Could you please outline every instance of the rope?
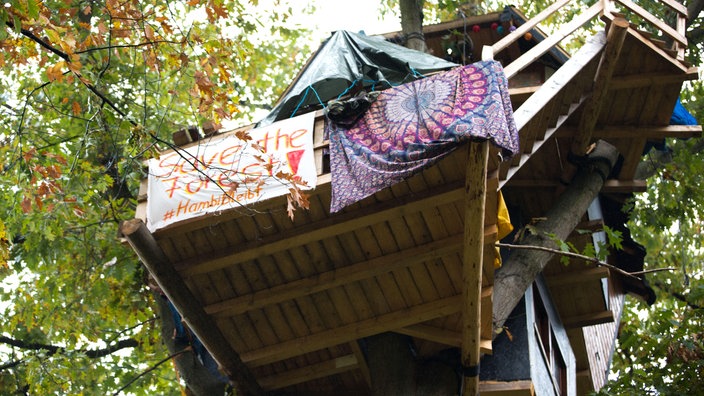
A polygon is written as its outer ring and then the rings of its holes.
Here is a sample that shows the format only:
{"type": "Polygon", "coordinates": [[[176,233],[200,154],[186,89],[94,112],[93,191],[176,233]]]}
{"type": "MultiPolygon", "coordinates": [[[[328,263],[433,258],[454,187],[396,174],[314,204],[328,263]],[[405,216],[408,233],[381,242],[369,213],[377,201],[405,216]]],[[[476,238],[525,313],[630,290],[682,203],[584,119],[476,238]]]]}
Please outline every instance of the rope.
{"type": "Polygon", "coordinates": [[[309,91],[313,91],[313,92],[316,96],[320,105],[324,108],[326,107],[319,95],[318,93],[312,85],[309,85],[306,89],[303,96],[295,108],[290,117],[291,118],[293,118],[307,97],[309,91]]]}

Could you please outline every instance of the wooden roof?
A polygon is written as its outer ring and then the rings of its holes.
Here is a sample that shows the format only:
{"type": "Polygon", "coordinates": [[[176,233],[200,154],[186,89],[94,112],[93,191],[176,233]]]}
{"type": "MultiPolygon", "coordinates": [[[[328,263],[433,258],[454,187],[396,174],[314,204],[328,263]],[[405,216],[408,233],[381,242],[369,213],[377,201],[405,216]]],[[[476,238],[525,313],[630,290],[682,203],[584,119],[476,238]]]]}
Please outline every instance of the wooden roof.
{"type": "MultiPolygon", "coordinates": [[[[435,166],[334,214],[330,215],[330,179],[323,150],[327,145],[322,136],[323,117],[318,117],[315,138],[319,175],[317,188],[310,197],[310,210],[298,210],[293,221],[286,216],[284,199],[273,199],[242,210],[234,210],[181,223],[153,233],[140,234],[150,242],[141,245],[128,236],[150,271],[218,362],[231,374],[238,369],[237,355],[262,389],[301,394],[369,394],[370,377],[358,339],[388,331],[414,336],[419,353],[425,354],[462,344],[463,258],[466,236],[465,217],[468,149],[461,148],[435,166]]],[[[486,206],[481,233],[484,239],[481,291],[481,319],[477,324],[482,352],[491,353],[492,294],[497,192],[501,189],[508,205],[519,209],[526,219],[542,216],[564,189],[561,181],[570,179],[569,156],[576,142],[603,139],[618,147],[623,158],[601,192],[619,198],[644,189],[644,181],[633,179],[647,141],[665,138],[701,136],[701,127],[669,126],[669,118],[683,81],[696,78],[696,70],[684,63],[678,46],[672,51],[627,24],[620,53],[604,56],[607,39],[605,33],[588,42],[543,85],[511,89],[520,136],[521,154],[502,164],[495,148],[490,149],[486,167],[486,206]]],[[[614,320],[604,302],[600,279],[610,276],[607,270],[555,265],[545,273],[564,322],[574,327],[614,320]],[[560,287],[577,282],[580,288],[560,287]]],[[[611,26],[615,14],[603,11],[600,1],[572,24],[505,65],[506,74],[514,81],[543,54],[578,26],[601,15],[611,26]]],[[[492,53],[508,52],[531,26],[532,20],[501,40],[495,37],[492,53]]],[[[136,216],[143,219],[144,202],[136,216]]]]}

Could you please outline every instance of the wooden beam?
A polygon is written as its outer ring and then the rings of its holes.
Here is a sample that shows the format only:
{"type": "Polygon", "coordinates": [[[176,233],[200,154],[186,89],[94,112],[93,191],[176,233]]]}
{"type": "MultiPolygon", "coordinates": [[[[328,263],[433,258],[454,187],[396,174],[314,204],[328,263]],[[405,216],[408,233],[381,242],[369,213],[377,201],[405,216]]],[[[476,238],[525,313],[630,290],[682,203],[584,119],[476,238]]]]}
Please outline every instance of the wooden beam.
{"type": "MultiPolygon", "coordinates": [[[[393,330],[396,331],[395,332],[423,339],[441,344],[459,347],[461,346],[461,333],[424,324],[416,324],[393,330]]],[[[481,298],[483,301],[491,298],[493,290],[493,286],[481,288],[481,298]]],[[[492,348],[490,339],[483,339],[481,345],[482,353],[491,353],[492,348]],[[488,344],[484,342],[488,340],[488,344]]]]}
{"type": "Polygon", "coordinates": [[[197,299],[192,293],[183,280],[174,269],[168,259],[142,221],[137,219],[132,219],[122,224],[121,231],[131,246],[169,300],[177,309],[190,329],[204,345],[227,376],[237,384],[238,394],[249,395],[263,395],[263,391],[250,371],[244,364],[237,353],[231,346],[212,318],[205,313],[197,299]]]}
{"type": "Polygon", "coordinates": [[[542,41],[518,58],[504,68],[505,73],[508,79],[512,77],[539,58],[553,47],[559,44],[560,41],[591,20],[598,16],[602,9],[601,2],[596,3],[564,25],[556,32],[548,36],[542,41]]]}
{"type": "Polygon", "coordinates": [[[661,2],[665,4],[671,8],[674,11],[686,17],[688,16],[688,11],[686,7],[682,4],[674,0],[661,0],[661,2]]]}
{"type": "Polygon", "coordinates": [[[629,0],[618,0],[618,2],[637,14],[652,25],[666,34],[683,46],[687,48],[687,40],[685,36],[681,34],[661,20],[657,18],[643,8],[629,0]]]}
{"type": "Polygon", "coordinates": [[[328,330],[242,353],[241,358],[249,367],[257,367],[329,347],[349,342],[358,339],[423,322],[457,313],[461,308],[462,295],[455,296],[399,310],[375,317],[328,330]]]}
{"type": "Polygon", "coordinates": [[[599,324],[608,323],[614,322],[614,316],[613,311],[609,310],[599,312],[575,316],[564,318],[562,321],[565,328],[568,329],[583,327],[599,324]]]}
{"type": "Polygon", "coordinates": [[[568,272],[554,275],[546,276],[546,279],[550,286],[555,288],[572,287],[578,284],[598,280],[609,277],[609,272],[608,268],[602,267],[594,267],[583,270],[568,272]]]}
{"type": "MultiPolygon", "coordinates": [[[[678,125],[656,126],[620,126],[610,125],[594,129],[592,136],[593,138],[612,139],[624,139],[639,138],[658,139],[671,137],[674,138],[695,138],[702,137],[702,125],[678,125]]],[[[565,137],[577,134],[578,128],[574,126],[564,126],[556,133],[557,137],[565,137]]]]}
{"type": "Polygon", "coordinates": [[[243,313],[249,310],[258,309],[267,305],[279,303],[376,276],[442,257],[449,254],[459,251],[462,245],[462,235],[458,235],[435,241],[399,252],[382,256],[323,273],[278,285],[273,287],[206,306],[205,311],[210,314],[217,314],[217,316],[232,316],[243,313]]]}
{"type": "MultiPolygon", "coordinates": [[[[403,334],[441,344],[456,347],[461,347],[461,333],[432,326],[421,324],[417,324],[394,330],[397,333],[403,334]]],[[[492,339],[481,339],[480,344],[480,352],[483,354],[492,354],[492,339]]]]}
{"type": "MultiPolygon", "coordinates": [[[[645,192],[647,189],[647,182],[644,180],[636,180],[628,181],[613,179],[608,179],[600,191],[607,193],[645,192]]],[[[556,188],[565,186],[562,183],[556,180],[536,179],[514,179],[503,188],[556,188]]]]}
{"type": "Polygon", "coordinates": [[[260,384],[264,390],[269,391],[283,388],[289,386],[353,370],[359,368],[359,360],[353,353],[330,360],[291,370],[285,372],[260,379],[260,384]]]}
{"type": "Polygon", "coordinates": [[[406,214],[449,203],[462,199],[463,190],[456,184],[450,184],[445,186],[422,193],[391,200],[355,211],[329,217],[323,220],[311,223],[240,245],[236,249],[230,248],[215,253],[209,257],[198,257],[173,264],[182,276],[187,277],[210,272],[259,257],[338,235],[356,229],[385,221],[406,214]]]}
{"type": "Polygon", "coordinates": [[[608,179],[604,184],[602,188],[602,192],[613,193],[622,193],[639,192],[643,192],[647,191],[647,184],[646,180],[626,180],[608,179]]]}
{"type": "Polygon", "coordinates": [[[465,183],[464,240],[463,258],[462,329],[461,362],[464,374],[463,395],[473,396],[479,393],[479,371],[481,334],[481,303],[484,236],[484,223],[487,191],[486,190],[489,143],[485,141],[480,143],[469,143],[468,148],[465,183]]]}
{"type": "Polygon", "coordinates": [[[446,329],[436,327],[424,324],[417,324],[408,326],[401,328],[395,329],[394,332],[434,342],[440,344],[456,347],[460,347],[462,335],[458,332],[446,329]]]}
{"type": "Polygon", "coordinates": [[[698,79],[698,69],[693,67],[694,68],[689,68],[681,73],[672,74],[654,73],[637,74],[626,76],[621,76],[617,79],[613,80],[609,89],[613,91],[614,90],[630,89],[663,85],[680,84],[685,81],[696,80],[698,79]]]}
{"type": "Polygon", "coordinates": [[[609,27],[606,44],[594,81],[593,91],[589,100],[585,103],[576,133],[573,138],[571,150],[574,155],[581,157],[587,153],[587,148],[592,138],[592,133],[596,125],[612,76],[619,59],[621,50],[626,36],[629,24],[624,18],[615,18],[609,27]]]}
{"type": "Polygon", "coordinates": [[[628,28],[634,38],[639,41],[644,45],[648,47],[653,51],[662,56],[663,60],[668,61],[672,65],[679,69],[686,74],[690,74],[690,73],[697,68],[692,68],[690,64],[681,61],[675,58],[670,56],[668,52],[652,42],[652,41],[645,37],[639,32],[631,28],[628,28]]]}
{"type": "Polygon", "coordinates": [[[372,387],[372,382],[370,370],[366,360],[365,354],[360,347],[359,343],[355,340],[348,343],[353,353],[357,360],[359,368],[365,381],[370,388],[372,387]]]}
{"type": "MultiPolygon", "coordinates": [[[[493,59],[493,55],[497,54],[507,47],[521,38],[538,24],[570,2],[570,0],[560,0],[555,2],[530,19],[526,21],[522,25],[517,27],[516,30],[508,34],[490,47],[490,51],[487,49],[487,54],[491,54],[491,59],[493,59]]],[[[486,60],[486,59],[483,54],[483,59],[486,60]]]]}
{"type": "Polygon", "coordinates": [[[481,381],[479,389],[482,395],[501,396],[533,396],[535,392],[533,384],[531,380],[519,380],[517,381],[481,381]]]}

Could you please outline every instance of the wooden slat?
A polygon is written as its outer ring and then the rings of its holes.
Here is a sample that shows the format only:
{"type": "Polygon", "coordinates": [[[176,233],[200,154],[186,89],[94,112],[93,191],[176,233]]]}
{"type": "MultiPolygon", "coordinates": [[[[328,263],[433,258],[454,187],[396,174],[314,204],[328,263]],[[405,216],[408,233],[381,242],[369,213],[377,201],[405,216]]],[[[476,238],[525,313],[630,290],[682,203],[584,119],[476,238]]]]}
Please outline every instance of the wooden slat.
{"type": "Polygon", "coordinates": [[[602,311],[597,313],[580,315],[564,318],[562,321],[566,329],[589,326],[599,324],[606,323],[610,323],[614,321],[614,313],[610,310],[602,311]]]}
{"type": "Polygon", "coordinates": [[[609,272],[608,268],[602,267],[597,267],[593,268],[589,268],[584,270],[567,272],[556,275],[547,276],[546,279],[552,288],[563,287],[572,287],[577,284],[601,279],[609,277],[609,272]]]}
{"type": "MultiPolygon", "coordinates": [[[[647,185],[645,180],[638,180],[626,181],[614,179],[608,179],[602,188],[603,192],[613,193],[642,192],[646,191],[647,185]]],[[[506,188],[538,189],[555,188],[560,186],[563,184],[557,180],[533,179],[513,179],[511,182],[506,188]]]]}
{"type": "Polygon", "coordinates": [[[462,242],[462,235],[458,235],[436,241],[403,251],[361,262],[335,270],[313,275],[235,298],[206,306],[205,311],[210,314],[216,314],[220,316],[229,316],[239,314],[254,309],[326,290],[346,284],[373,277],[425,261],[441,258],[446,255],[460,250],[462,242]]]}
{"type": "Polygon", "coordinates": [[[629,0],[618,0],[618,2],[637,14],[652,25],[660,30],[685,47],[687,46],[687,39],[681,34],[661,20],[657,18],[643,8],[629,0]]]}
{"type": "Polygon", "coordinates": [[[253,259],[265,254],[269,254],[329,237],[384,221],[406,213],[418,211],[433,205],[438,205],[461,199],[463,191],[452,184],[439,191],[429,191],[424,194],[381,203],[376,206],[346,213],[302,226],[295,229],[259,239],[238,247],[236,252],[225,251],[214,254],[212,258],[200,257],[174,264],[178,271],[185,277],[217,270],[241,262],[253,259]]]}
{"type": "Polygon", "coordinates": [[[602,9],[601,3],[597,2],[589,8],[566,24],[562,25],[558,31],[552,34],[525,53],[519,58],[504,68],[505,74],[509,79],[523,69],[534,62],[553,47],[557,45],[560,41],[579,28],[597,16],[598,16],[602,9]]]}
{"type": "Polygon", "coordinates": [[[269,391],[279,389],[309,381],[341,373],[359,368],[359,362],[357,356],[352,354],[343,356],[330,360],[292,370],[279,374],[262,378],[258,381],[264,390],[269,391]]]}
{"type": "Polygon", "coordinates": [[[686,7],[682,4],[674,0],[661,0],[659,1],[665,4],[673,10],[680,14],[684,16],[688,16],[688,11],[686,7]]]}
{"type": "Polygon", "coordinates": [[[648,48],[662,57],[662,60],[666,61],[677,68],[681,71],[689,74],[691,66],[672,57],[664,50],[660,48],[642,35],[631,28],[629,28],[629,32],[631,32],[633,37],[639,41],[648,48]]]}
{"type": "Polygon", "coordinates": [[[516,30],[508,34],[487,49],[483,49],[482,55],[482,59],[493,59],[494,54],[497,54],[510,45],[523,37],[528,32],[548,17],[570,2],[570,0],[560,0],[555,2],[530,19],[520,26],[517,27],[516,30]],[[485,56],[485,51],[487,51],[485,56]]]}
{"type": "Polygon", "coordinates": [[[481,381],[479,389],[482,395],[497,396],[534,396],[535,392],[533,384],[531,380],[519,380],[517,381],[481,381]]]}
{"type": "Polygon", "coordinates": [[[252,368],[335,345],[349,342],[357,339],[392,330],[399,327],[404,327],[456,313],[461,309],[461,296],[452,297],[421,305],[396,311],[374,318],[333,329],[301,338],[243,353],[240,358],[252,368]]]}
{"type": "MultiPolygon", "coordinates": [[[[594,129],[593,138],[610,139],[622,139],[643,138],[650,139],[673,138],[695,138],[702,137],[702,125],[678,125],[656,126],[620,126],[608,125],[594,129]]],[[[556,137],[561,137],[570,136],[578,130],[573,126],[565,126],[556,133],[556,137]]]]}
{"type": "Polygon", "coordinates": [[[621,76],[617,79],[612,81],[611,85],[609,88],[610,91],[630,89],[635,88],[679,84],[685,81],[694,80],[698,79],[698,70],[695,68],[689,68],[683,73],[673,74],[661,72],[645,73],[641,73],[625,76],[621,76]]]}

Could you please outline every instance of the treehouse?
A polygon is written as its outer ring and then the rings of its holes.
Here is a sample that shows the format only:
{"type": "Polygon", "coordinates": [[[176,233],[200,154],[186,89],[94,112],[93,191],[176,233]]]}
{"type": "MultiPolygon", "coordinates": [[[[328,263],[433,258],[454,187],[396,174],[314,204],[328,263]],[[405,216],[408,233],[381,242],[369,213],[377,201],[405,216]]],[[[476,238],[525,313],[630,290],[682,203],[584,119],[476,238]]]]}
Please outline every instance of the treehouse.
{"type": "MultiPolygon", "coordinates": [[[[662,1],[669,15],[654,16],[629,1],[599,1],[547,36],[536,25],[569,3],[562,0],[529,20],[514,8],[423,28],[430,51],[439,58],[411,67],[414,81],[383,85],[374,75],[393,80],[393,67],[406,63],[389,59],[361,67],[367,75],[352,82],[334,75],[307,80],[329,68],[315,66],[334,55],[311,59],[265,123],[232,131],[180,134],[182,147],[163,152],[159,164],[168,170],[166,196],[185,191],[193,197],[208,183],[220,186],[222,194],[164,209],[154,189],[145,182],[136,219],[124,224],[121,231],[174,306],[223,371],[243,394],[369,395],[374,373],[369,370],[366,338],[389,332],[407,335],[420,358],[450,350],[457,351],[466,394],[501,395],[576,395],[600,388],[605,382],[625,295],[630,292],[652,302],[653,295],[643,277],[622,274],[642,270],[644,252],[628,235],[622,203],[647,186],[635,173],[644,154],[667,138],[693,138],[702,135],[699,125],[671,125],[671,117],[684,81],[697,78],[697,70],[684,60],[686,9],[675,1],[662,1]],[[445,94],[437,88],[463,73],[496,79],[495,103],[467,109],[492,126],[458,144],[440,147],[437,160],[401,177],[370,175],[369,180],[381,180],[372,190],[348,180],[350,174],[366,175],[355,166],[368,155],[345,144],[328,116],[332,102],[363,110],[343,120],[344,130],[363,134],[362,121],[403,134],[414,125],[393,111],[380,121],[370,111],[393,103],[396,93],[425,80],[434,82],[397,106],[420,106],[445,94]],[[571,181],[602,143],[612,146],[620,153],[587,209],[573,215],[578,228],[594,233],[571,232],[566,241],[580,247],[603,238],[603,225],[624,232],[624,250],[609,253],[610,268],[576,260],[565,266],[558,257],[550,259],[504,325],[505,330],[496,336],[492,328],[496,269],[511,260],[513,249],[496,250],[495,243],[506,236],[506,211],[515,230],[542,219],[569,191],[571,181]],[[242,183],[215,182],[207,168],[232,164],[244,149],[233,142],[209,152],[209,148],[249,130],[264,131],[258,146],[288,145],[287,164],[315,186],[309,193],[309,207],[288,218],[286,195],[265,195],[259,184],[238,191],[242,183]],[[606,27],[569,54],[560,47],[579,27],[597,23],[606,27]],[[191,171],[201,175],[180,186],[176,178],[191,171]],[[309,150],[297,140],[310,131],[309,150]],[[377,99],[368,97],[366,91],[382,90],[377,99]],[[491,110],[502,122],[483,118],[491,110]],[[189,215],[174,222],[178,213],[189,215]]],[[[380,46],[389,54],[381,39],[348,34],[337,37],[355,51],[364,46],[380,46]]],[[[402,40],[402,34],[385,35],[388,42],[402,40]]],[[[416,152],[397,155],[414,158],[416,152]]]]}

